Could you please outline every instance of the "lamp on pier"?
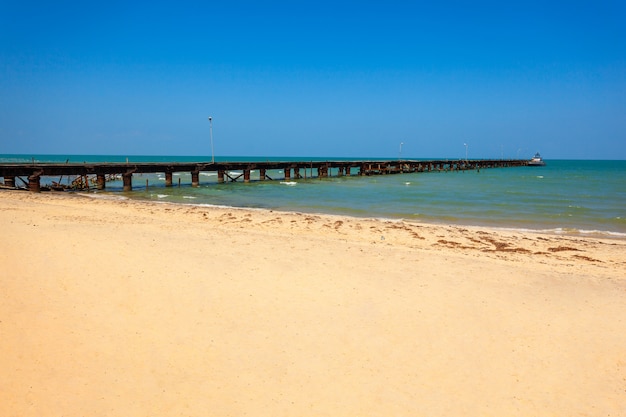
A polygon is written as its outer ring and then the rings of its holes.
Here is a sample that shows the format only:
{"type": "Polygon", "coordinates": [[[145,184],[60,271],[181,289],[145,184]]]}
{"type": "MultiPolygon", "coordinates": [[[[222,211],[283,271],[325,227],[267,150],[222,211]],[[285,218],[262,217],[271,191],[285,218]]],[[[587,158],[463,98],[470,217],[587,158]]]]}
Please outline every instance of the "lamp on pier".
{"type": "Polygon", "coordinates": [[[212,117],[210,116],[209,115],[208,119],[210,123],[210,134],[211,152],[211,162],[213,163],[215,162],[214,157],[213,139],[212,130],[212,117]]]}

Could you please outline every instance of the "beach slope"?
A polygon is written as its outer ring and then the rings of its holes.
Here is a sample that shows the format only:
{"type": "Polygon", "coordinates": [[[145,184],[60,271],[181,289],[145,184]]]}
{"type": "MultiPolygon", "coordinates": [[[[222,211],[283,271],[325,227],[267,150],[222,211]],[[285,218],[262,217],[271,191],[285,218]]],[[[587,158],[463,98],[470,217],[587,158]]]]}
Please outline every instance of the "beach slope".
{"type": "Polygon", "coordinates": [[[77,195],[1,191],[0,206],[0,416],[339,416],[343,415],[434,416],[624,415],[626,411],[626,242],[622,240],[535,234],[471,227],[425,225],[406,222],[258,210],[226,209],[100,199],[77,195]]]}

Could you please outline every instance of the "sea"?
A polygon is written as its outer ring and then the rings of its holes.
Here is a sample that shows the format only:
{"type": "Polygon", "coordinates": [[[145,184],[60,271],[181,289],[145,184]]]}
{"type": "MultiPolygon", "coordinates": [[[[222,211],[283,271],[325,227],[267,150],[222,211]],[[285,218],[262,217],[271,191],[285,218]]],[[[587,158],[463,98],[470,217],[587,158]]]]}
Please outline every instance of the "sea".
{"type": "MultiPolygon", "coordinates": [[[[132,192],[124,192],[121,178],[107,182],[105,191],[92,190],[87,194],[96,198],[148,200],[175,204],[268,209],[272,210],[343,215],[372,218],[393,219],[435,224],[483,226],[558,234],[626,238],[626,160],[554,160],[546,159],[546,166],[483,169],[477,170],[412,173],[376,176],[338,176],[332,171],[329,178],[316,178],[316,171],[303,173],[304,179],[284,180],[284,172],[266,172],[272,180],[258,181],[258,173],[252,172],[250,184],[242,181],[218,183],[216,173],[201,172],[199,187],[191,187],[191,173],[174,174],[174,186],[166,188],[164,174],[134,174],[132,192]]],[[[211,157],[165,156],[58,155],[0,155],[0,163],[17,163],[48,162],[52,163],[153,162],[208,162],[211,157]]],[[[215,157],[216,162],[275,161],[319,161],[360,160],[351,158],[332,158],[240,157],[215,157]]],[[[70,182],[74,178],[42,178],[42,186],[53,181],[70,182]]],[[[234,177],[241,173],[233,172],[229,176],[234,177]]],[[[366,158],[373,160],[386,158],[366,158]]]]}

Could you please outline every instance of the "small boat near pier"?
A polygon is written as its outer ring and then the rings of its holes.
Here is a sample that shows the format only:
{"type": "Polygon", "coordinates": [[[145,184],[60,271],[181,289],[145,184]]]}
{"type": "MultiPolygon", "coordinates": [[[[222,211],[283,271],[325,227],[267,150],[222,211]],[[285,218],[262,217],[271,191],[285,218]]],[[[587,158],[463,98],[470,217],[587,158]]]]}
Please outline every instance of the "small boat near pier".
{"type": "Polygon", "coordinates": [[[528,166],[544,166],[546,165],[545,162],[541,156],[539,152],[537,152],[531,159],[528,163],[528,166]]]}

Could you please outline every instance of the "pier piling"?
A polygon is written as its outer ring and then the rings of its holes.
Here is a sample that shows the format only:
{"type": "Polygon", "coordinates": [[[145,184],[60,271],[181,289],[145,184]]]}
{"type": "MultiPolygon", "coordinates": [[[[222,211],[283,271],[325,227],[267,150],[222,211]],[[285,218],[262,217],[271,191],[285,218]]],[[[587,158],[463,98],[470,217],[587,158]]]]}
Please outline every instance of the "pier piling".
{"type": "Polygon", "coordinates": [[[128,192],[128,191],[132,191],[132,173],[124,173],[123,175],[122,173],[123,183],[123,191],[128,192]]]}
{"type": "Polygon", "coordinates": [[[99,174],[96,175],[96,186],[97,190],[104,190],[106,186],[106,179],[104,174],[99,173],[99,174]]]}
{"type": "Polygon", "coordinates": [[[39,192],[41,191],[40,186],[40,174],[36,173],[33,173],[35,174],[29,176],[28,179],[28,186],[30,191],[33,192],[39,192]]]}

